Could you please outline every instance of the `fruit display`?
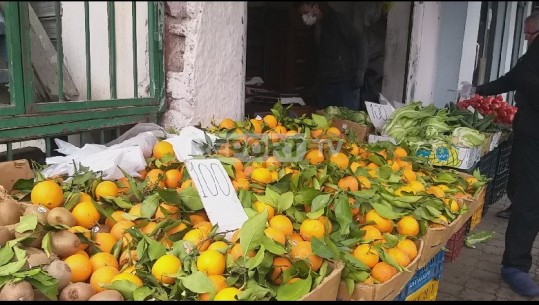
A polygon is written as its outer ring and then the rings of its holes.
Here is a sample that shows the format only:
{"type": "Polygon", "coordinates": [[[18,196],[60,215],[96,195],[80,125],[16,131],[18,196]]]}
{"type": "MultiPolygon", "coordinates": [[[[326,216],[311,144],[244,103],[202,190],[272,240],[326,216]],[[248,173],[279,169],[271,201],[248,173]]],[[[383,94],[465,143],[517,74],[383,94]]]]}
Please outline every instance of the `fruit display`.
{"type": "Polygon", "coordinates": [[[484,186],[486,179],[477,173],[465,179],[456,172],[432,167],[419,157],[412,156],[408,147],[382,142],[374,144],[356,143],[330,124],[324,116],[314,114],[290,119],[282,106],[276,105],[271,114],[261,119],[222,120],[204,129],[220,139],[201,143],[208,157],[220,160],[249,219],[229,239],[210,222],[200,196],[185,164],[178,160],[170,143],[162,139],[154,146],[152,157],[147,159],[147,167],[135,176],[129,175],[114,181],[103,180],[100,174],[80,165],[73,176],[46,178],[36,169],[34,180],[20,181],[16,186],[19,202],[0,192],[1,274],[0,300],[265,300],[298,300],[319,287],[335,268],[337,262],[345,263],[341,276],[350,291],[358,284],[373,285],[386,282],[407,268],[418,255],[418,240],[430,228],[447,226],[468,210],[466,203],[484,186]]]}
{"type": "Polygon", "coordinates": [[[506,124],[511,125],[518,108],[510,105],[504,101],[502,96],[500,95],[494,97],[492,96],[481,96],[476,94],[469,99],[460,101],[457,104],[458,108],[465,109],[471,106],[484,116],[493,115],[494,117],[494,122],[499,123],[497,122],[506,124]]]}

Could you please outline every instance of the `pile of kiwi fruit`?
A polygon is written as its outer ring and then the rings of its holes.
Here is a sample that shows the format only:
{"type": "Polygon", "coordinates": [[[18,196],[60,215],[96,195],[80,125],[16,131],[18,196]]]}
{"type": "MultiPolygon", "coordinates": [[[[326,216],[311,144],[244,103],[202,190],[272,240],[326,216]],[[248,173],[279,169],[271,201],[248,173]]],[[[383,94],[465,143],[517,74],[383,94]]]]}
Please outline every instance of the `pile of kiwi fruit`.
{"type": "MultiPolygon", "coordinates": [[[[26,256],[26,262],[19,271],[29,270],[31,268],[40,268],[57,281],[57,299],[65,301],[109,300],[114,301],[124,300],[122,294],[115,290],[107,290],[97,293],[91,284],[79,282],[71,283],[71,268],[61,259],[69,256],[78,251],[81,242],[78,236],[64,228],[75,226],[75,219],[71,212],[63,207],[57,207],[50,210],[46,207],[16,201],[5,194],[5,190],[0,186],[0,190],[3,194],[0,198],[0,249],[15,245],[19,248],[25,250],[26,256]],[[32,217],[34,214],[37,218],[35,229],[21,232],[17,229],[23,217],[32,217]],[[46,253],[42,248],[43,237],[50,231],[50,253],[46,253]]],[[[16,301],[51,300],[28,281],[20,278],[14,278],[4,283],[0,290],[0,301],[16,301]]],[[[10,262],[14,262],[18,259],[14,256],[10,262]]]]}

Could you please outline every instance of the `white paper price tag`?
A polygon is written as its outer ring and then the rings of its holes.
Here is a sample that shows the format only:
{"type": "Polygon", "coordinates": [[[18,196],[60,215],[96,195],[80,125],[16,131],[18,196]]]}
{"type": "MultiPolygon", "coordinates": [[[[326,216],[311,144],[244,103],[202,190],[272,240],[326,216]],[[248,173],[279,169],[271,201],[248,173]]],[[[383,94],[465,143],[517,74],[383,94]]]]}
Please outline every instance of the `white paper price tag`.
{"type": "Polygon", "coordinates": [[[379,142],[388,141],[396,145],[396,143],[395,139],[389,136],[385,135],[377,136],[379,135],[374,135],[370,134],[368,137],[368,143],[374,143],[379,142]]]}
{"type": "Polygon", "coordinates": [[[369,102],[365,102],[368,114],[372,123],[377,130],[381,130],[389,119],[394,110],[394,108],[390,105],[385,105],[369,102]]]}
{"type": "Polygon", "coordinates": [[[235,230],[239,229],[248,218],[237,195],[230,179],[220,161],[216,159],[191,159],[186,161],[186,165],[189,173],[201,198],[205,210],[212,225],[218,224],[218,233],[229,231],[233,231],[226,234],[225,238],[229,241],[235,230]]]}

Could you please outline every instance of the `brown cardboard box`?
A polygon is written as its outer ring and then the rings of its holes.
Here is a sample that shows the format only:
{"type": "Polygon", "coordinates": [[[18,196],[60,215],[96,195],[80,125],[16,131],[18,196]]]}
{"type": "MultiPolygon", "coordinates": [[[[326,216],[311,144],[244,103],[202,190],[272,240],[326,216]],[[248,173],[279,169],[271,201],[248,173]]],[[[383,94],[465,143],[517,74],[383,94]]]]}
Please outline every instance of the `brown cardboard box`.
{"type": "Polygon", "coordinates": [[[357,284],[356,283],[354,291],[351,296],[349,294],[344,281],[340,281],[339,288],[338,299],[345,301],[353,300],[356,301],[393,301],[413,276],[418,268],[418,263],[422,254],[423,256],[424,242],[420,239],[417,241],[418,245],[418,254],[414,260],[407,267],[408,271],[400,272],[388,281],[384,283],[371,285],[357,284]]]}
{"type": "Polygon", "coordinates": [[[342,272],[344,268],[344,264],[341,262],[337,262],[329,265],[333,270],[316,288],[309,293],[305,295],[298,300],[302,301],[336,301],[339,288],[339,284],[341,277],[342,272]]]}
{"type": "Polygon", "coordinates": [[[30,179],[34,177],[33,171],[32,171],[28,162],[25,158],[20,160],[0,162],[0,185],[4,187],[8,193],[10,193],[14,184],[20,179],[30,179]]]}
{"type": "MultiPolygon", "coordinates": [[[[349,128],[353,130],[355,136],[358,143],[362,143],[367,142],[369,134],[371,134],[374,130],[371,126],[363,125],[352,121],[335,118],[333,118],[331,122],[333,126],[337,128],[342,132],[349,128]]],[[[324,115],[324,110],[317,110],[315,113],[319,115],[324,115]]]]}
{"type": "Polygon", "coordinates": [[[481,147],[480,154],[481,157],[487,154],[490,150],[490,145],[492,141],[493,135],[492,133],[485,133],[485,139],[481,147]]]}

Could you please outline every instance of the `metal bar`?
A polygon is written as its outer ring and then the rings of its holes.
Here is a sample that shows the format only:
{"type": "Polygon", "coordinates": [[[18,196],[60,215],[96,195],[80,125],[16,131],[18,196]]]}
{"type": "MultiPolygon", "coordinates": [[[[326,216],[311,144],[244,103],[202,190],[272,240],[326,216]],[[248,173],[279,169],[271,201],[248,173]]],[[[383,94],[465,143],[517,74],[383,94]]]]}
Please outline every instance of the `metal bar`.
{"type": "Polygon", "coordinates": [[[141,106],[158,105],[159,102],[153,98],[142,98],[134,99],[130,98],[128,99],[105,100],[93,101],[83,101],[74,103],[72,102],[64,102],[38,103],[34,105],[35,109],[40,112],[53,112],[73,110],[93,109],[115,107],[134,106],[136,105],[141,106]]]}
{"type": "Polygon", "coordinates": [[[119,137],[121,133],[120,126],[119,126],[115,128],[115,136],[113,137],[117,138],[119,137]]]}
{"type": "Polygon", "coordinates": [[[82,110],[76,111],[71,111],[59,113],[51,113],[47,115],[29,115],[6,118],[2,119],[0,130],[9,130],[35,126],[45,128],[49,125],[60,124],[70,122],[74,122],[102,118],[113,118],[117,116],[134,115],[140,115],[146,113],[151,113],[157,111],[158,106],[130,106],[126,107],[109,109],[98,109],[91,111],[82,110]]]}
{"type": "Polygon", "coordinates": [[[133,77],[134,89],[134,93],[133,97],[137,98],[138,96],[138,70],[137,37],[137,30],[136,21],[137,17],[136,12],[136,1],[132,1],[132,32],[133,64],[133,77]]]}
{"type": "Polygon", "coordinates": [[[8,161],[12,161],[13,159],[12,143],[7,143],[7,159],[8,161]]]}
{"type": "Polygon", "coordinates": [[[81,121],[65,123],[61,123],[49,126],[47,128],[39,127],[31,127],[12,130],[0,130],[0,143],[9,141],[16,138],[18,141],[27,140],[69,133],[74,133],[102,128],[111,128],[120,125],[125,125],[134,124],[142,122],[156,122],[157,118],[156,112],[137,115],[120,117],[106,118],[101,118],[93,120],[81,121]]]}
{"type": "Polygon", "coordinates": [[[21,52],[21,57],[23,77],[23,82],[21,85],[24,91],[24,105],[26,113],[31,113],[34,102],[34,80],[33,67],[31,59],[31,44],[30,33],[29,10],[28,11],[29,2],[19,2],[20,30],[21,52]]]}
{"type": "Polygon", "coordinates": [[[80,132],[79,135],[80,148],[81,147],[83,147],[85,143],[84,138],[84,132],[80,132]]]}
{"type": "Polygon", "coordinates": [[[86,77],[87,100],[91,100],[91,89],[92,91],[91,82],[91,61],[90,54],[91,56],[90,45],[90,36],[89,13],[89,1],[84,1],[85,24],[85,37],[86,41],[85,45],[86,51],[86,77]]]}
{"type": "Polygon", "coordinates": [[[43,140],[45,140],[46,152],[46,157],[50,157],[51,155],[51,138],[49,137],[47,137],[43,140]]]}
{"type": "Polygon", "coordinates": [[[157,89],[157,85],[156,72],[154,68],[156,60],[155,61],[156,49],[156,27],[155,20],[156,14],[155,9],[155,5],[153,1],[148,1],[148,32],[149,42],[148,40],[149,48],[149,63],[150,67],[149,71],[150,77],[150,97],[156,97],[157,89]]]}
{"type": "Polygon", "coordinates": [[[117,86],[116,75],[116,44],[115,13],[115,5],[113,1],[108,1],[107,4],[108,24],[109,60],[109,67],[110,85],[111,99],[117,99],[117,89],[116,84],[117,86]]]}
{"type": "Polygon", "coordinates": [[[61,2],[56,0],[55,4],[56,26],[56,49],[57,53],[58,75],[58,92],[59,100],[61,103],[64,99],[63,80],[63,54],[62,35],[62,31],[61,8],[61,2]]]}

